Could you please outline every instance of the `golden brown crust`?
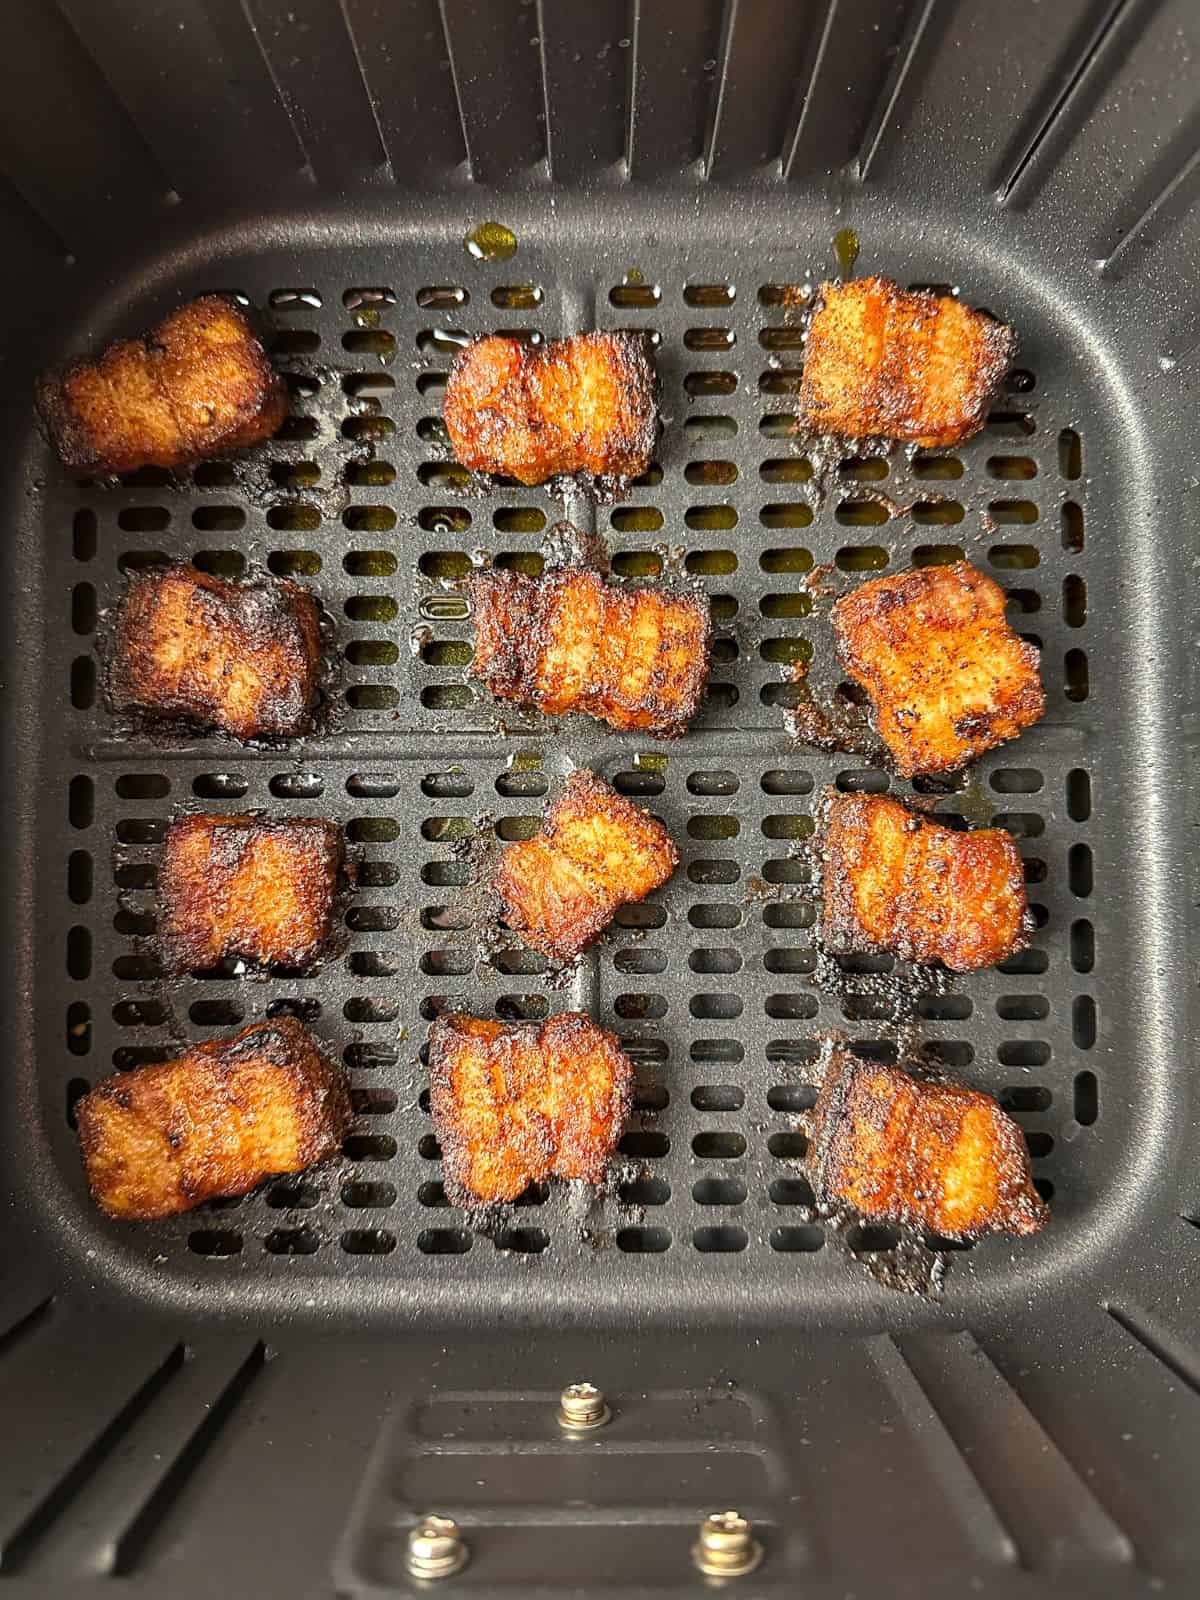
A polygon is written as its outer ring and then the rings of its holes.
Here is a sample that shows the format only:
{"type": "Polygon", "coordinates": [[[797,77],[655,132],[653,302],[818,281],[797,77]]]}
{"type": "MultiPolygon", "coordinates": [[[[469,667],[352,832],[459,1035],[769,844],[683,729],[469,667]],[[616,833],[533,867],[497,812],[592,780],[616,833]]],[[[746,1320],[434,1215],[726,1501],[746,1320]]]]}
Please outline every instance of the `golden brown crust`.
{"type": "Polygon", "coordinates": [[[891,280],[875,277],[822,285],[807,336],[799,407],[804,423],[815,432],[910,441],[929,448],[958,444],[978,432],[986,420],[989,403],[1015,356],[1016,340],[1013,329],[949,296],[900,290],[891,280]]]}
{"type": "Polygon", "coordinates": [[[328,820],[300,818],[266,819],[249,815],[191,815],[174,820],[166,831],[158,872],[158,934],[163,970],[172,974],[208,969],[230,956],[261,966],[281,965],[302,970],[316,960],[329,941],[343,849],[341,829],[328,820]]]}
{"type": "Polygon", "coordinates": [[[650,465],[657,427],[654,374],[642,335],[594,332],[533,347],[520,340],[493,335],[474,341],[454,358],[447,384],[442,412],[457,461],[472,469],[507,475],[527,484],[538,484],[555,475],[580,472],[628,479],[640,476],[650,465]]]}
{"type": "Polygon", "coordinates": [[[571,959],[600,934],[620,905],[643,899],[668,880],[678,863],[678,853],[664,826],[586,769],[573,771],[561,795],[545,814],[541,834],[509,846],[501,855],[495,879],[504,921],[530,945],[555,959],[571,959]]]}
{"type": "Polygon", "coordinates": [[[453,1205],[513,1201],[532,1183],[555,1177],[599,1184],[623,1130],[631,1105],[633,1070],[616,1037],[581,1013],[567,1013],[540,1023],[503,1024],[456,1012],[439,1018],[429,1029],[429,1064],[432,1116],[441,1151],[445,1190],[453,1205]]]}
{"type": "Polygon", "coordinates": [[[115,710],[133,710],[161,718],[183,718],[202,727],[217,727],[240,739],[293,736],[308,731],[318,695],[321,646],[319,611],[313,593],[291,580],[267,579],[244,583],[225,581],[186,565],[136,574],[131,580],[117,615],[109,671],[109,689],[115,710]]]}
{"type": "Polygon", "coordinates": [[[497,698],[535,705],[552,715],[579,711],[605,721],[620,731],[640,731],[663,739],[681,735],[698,710],[709,678],[711,644],[711,610],[705,595],[652,586],[624,589],[607,583],[590,568],[564,568],[536,580],[507,570],[487,570],[469,581],[477,641],[471,670],[497,698]]]}
{"type": "Polygon", "coordinates": [[[818,1201],[845,1203],[866,1218],[921,1227],[947,1239],[968,1240],[993,1232],[1032,1234],[1048,1221],[1049,1211],[1033,1186],[1027,1149],[1020,1128],[989,1095],[958,1085],[918,1081],[896,1067],[877,1064],[838,1049],[828,1065],[813,1114],[813,1136],[807,1156],[808,1170],[818,1201]]]}
{"type": "Polygon", "coordinates": [[[87,474],[125,474],[146,466],[178,468],[265,440],[277,432],[288,411],[287,389],[237,304],[222,296],[209,295],[183,305],[143,338],[113,342],[98,358],[75,361],[60,376],[44,376],[37,385],[37,403],[57,453],[68,468],[87,474]]]}
{"type": "Polygon", "coordinates": [[[149,1220],[184,1212],[209,1200],[246,1193],[270,1175],[299,1172],[327,1158],[339,1148],[349,1120],[349,1098],[342,1072],[325,1058],[304,1026],[292,1017],[249,1026],[231,1037],[193,1046],[177,1059],[120,1073],[98,1084],[77,1103],[77,1126],[89,1184],[98,1207],[116,1219],[149,1220]]]}
{"type": "Polygon", "coordinates": [[[834,603],[833,618],[838,657],[845,669],[872,697],[877,730],[893,755],[897,771],[904,776],[953,770],[1016,735],[1044,715],[1044,695],[1038,672],[1039,651],[1016,634],[1006,622],[1004,590],[967,562],[924,568],[868,581],[834,603]]]}
{"type": "Polygon", "coordinates": [[[1028,943],[1029,927],[1022,860],[1015,840],[1005,830],[992,828],[963,833],[946,827],[885,795],[847,794],[830,798],[824,828],[824,939],[830,951],[889,951],[911,962],[939,961],[954,971],[970,971],[998,964],[1028,943]]]}

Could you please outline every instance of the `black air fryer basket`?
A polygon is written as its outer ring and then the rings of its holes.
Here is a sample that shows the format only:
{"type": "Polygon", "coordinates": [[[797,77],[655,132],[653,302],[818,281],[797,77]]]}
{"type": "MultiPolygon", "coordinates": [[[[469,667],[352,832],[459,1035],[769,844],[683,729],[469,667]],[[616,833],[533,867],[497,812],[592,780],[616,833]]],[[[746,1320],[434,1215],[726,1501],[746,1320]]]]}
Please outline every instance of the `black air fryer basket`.
{"type": "Polygon", "coordinates": [[[1196,1592],[1200,1582],[1200,1154],[1194,1094],[1196,404],[1200,9],[1187,0],[7,0],[0,61],[5,603],[5,1052],[0,1081],[0,1595],[372,1595],[410,1592],[407,1534],[426,1512],[455,1518],[471,1560],[443,1593],[675,1595],[704,1589],[690,1552],[705,1514],[733,1508],[752,1520],[765,1560],[731,1595],[1052,1597],[1196,1592]],[[1018,836],[1038,929],[1031,948],[996,969],[918,991],[884,960],[819,983],[809,832],[824,788],[911,791],[862,758],[815,751],[786,732],[792,662],[831,663],[825,588],[964,555],[1006,588],[1014,627],[1041,646],[1047,717],[935,796],[937,813],[1018,836]],[[158,1225],[109,1224],[87,1200],[71,1113],[100,1078],[280,1011],[299,1013],[348,1065],[355,1122],[334,1164],[158,1225]],[[457,581],[481,560],[536,572],[544,533],[562,517],[604,536],[619,578],[685,571],[714,597],[714,682],[692,730],[672,745],[498,709],[466,673],[473,633],[457,581]],[[833,1226],[815,1214],[801,1159],[819,1041],[835,1032],[880,1059],[922,1059],[996,1095],[1020,1122],[1053,1220],[1041,1236],[952,1251],[941,1297],[897,1289],[933,1264],[887,1229],[833,1226]],[[420,1052],[429,1020],[450,1002],[509,1019],[583,1008],[623,1038],[637,1066],[637,1105],[607,1194],[531,1193],[485,1232],[445,1201],[420,1052]],[[295,574],[316,591],[337,639],[322,729],[286,750],[129,733],[103,704],[105,622],[130,573],[167,556],[221,574],[295,574]],[[34,377],[211,289],[245,295],[290,386],[291,415],[279,437],[241,459],[98,486],[57,464],[34,422],[34,377]],[[982,434],[960,449],[812,462],[794,440],[804,285],[846,270],[953,288],[1017,327],[1020,354],[982,434]],[[616,504],[503,485],[481,496],[448,457],[439,417],[447,366],[463,336],[508,329],[549,337],[595,327],[641,329],[653,339],[665,426],[653,468],[616,504]],[[152,951],[155,852],[168,819],[186,808],[332,817],[361,862],[343,950],[315,976],[162,981],[152,951]],[[589,765],[665,819],[683,859],[667,889],[623,915],[564,988],[517,946],[482,952],[466,915],[473,839],[527,835],[570,765],[589,765]],[[613,1419],[575,1438],[555,1418],[564,1384],[598,1384],[613,1419]],[[513,230],[514,255],[464,247],[483,222],[513,230]]]}

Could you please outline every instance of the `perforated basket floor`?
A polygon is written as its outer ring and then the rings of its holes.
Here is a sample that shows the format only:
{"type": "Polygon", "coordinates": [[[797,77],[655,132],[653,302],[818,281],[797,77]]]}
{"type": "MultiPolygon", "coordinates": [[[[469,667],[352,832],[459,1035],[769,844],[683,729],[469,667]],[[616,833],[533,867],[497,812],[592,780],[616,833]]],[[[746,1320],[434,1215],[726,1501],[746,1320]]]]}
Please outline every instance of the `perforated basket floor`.
{"type": "MultiPolygon", "coordinates": [[[[1098,617],[1113,616],[1119,573],[1096,547],[1091,418],[1102,390],[1041,301],[985,254],[943,261],[938,275],[1019,327],[1019,362],[982,435],[955,452],[842,459],[822,477],[792,438],[801,339],[796,287],[834,266],[825,219],[810,218],[803,250],[723,237],[727,213],[682,251],[648,219],[619,245],[520,227],[514,259],[474,261],[460,243],[472,216],[449,213],[416,242],[344,252],[299,248],[202,262],[154,296],[113,307],[112,329],[145,326],[171,301],[201,288],[235,290],[264,310],[277,360],[292,373],[292,414],[279,438],[240,462],[205,464],[181,482],[151,473],[117,488],[70,482],[48,461],[37,468],[48,569],[47,697],[64,734],[47,753],[42,880],[56,894],[37,971],[38,1097],[69,1237],[138,1291],[202,1305],[218,1283],[226,1305],[316,1306],[323,1314],[446,1315],[515,1297],[532,1316],[633,1305],[650,1318],[700,1305],[716,1316],[770,1308],[823,1319],[890,1298],[846,1248],[886,1255],[896,1235],[872,1228],[833,1238],[811,1210],[798,1118],[813,1098],[807,1073],[822,1038],[839,1031],[861,1050],[923,1057],[996,1094],[1019,1118],[1055,1221],[1040,1239],[957,1252],[946,1295],[1009,1294],[1062,1271],[1118,1175],[1132,1059],[1118,1044],[1133,970],[1118,928],[1105,925],[1104,810],[1116,762],[1095,758],[1112,666],[1090,648],[1098,617]],[[827,668],[830,646],[822,587],[964,555],[1006,586],[1014,625],[1041,647],[1048,715],[1036,729],[982,761],[936,809],[973,827],[994,820],[1019,837],[1038,931],[1032,947],[997,970],[922,988],[907,1020],[879,992],[891,962],[857,962],[836,986],[817,982],[813,869],[805,846],[824,787],[887,789],[883,768],[800,745],[786,730],[788,664],[809,655],[827,668]],[[125,1229],[102,1222],[86,1200],[71,1121],[72,1102],[91,1082],[281,1009],[298,1011],[347,1063],[357,1115],[340,1161],[169,1223],[125,1229]],[[711,592],[718,627],[714,678],[702,715],[677,745],[614,737],[597,724],[504,714],[467,677],[472,629],[455,582],[481,559],[538,571],[542,533],[564,514],[603,533],[619,577],[683,569],[711,592]],[[444,1201],[420,1052],[428,1020],[449,1004],[513,1019],[581,1006],[622,1035],[638,1066],[637,1108],[605,1197],[534,1192],[486,1234],[444,1201]],[[326,723],[289,750],[245,749],[218,737],[147,738],[113,722],[97,683],[105,620],[130,571],[166,556],[222,573],[299,574],[318,594],[337,636],[326,723]],[[642,328],[654,341],[665,427],[652,471],[614,506],[505,485],[483,495],[447,457],[438,413],[455,339],[500,327],[548,337],[591,326],[642,328]],[[326,815],[342,823],[361,864],[342,951],[311,976],[160,981],[152,950],[156,850],[168,818],[187,808],[326,815]],[[664,818],[683,858],[665,891],[625,913],[565,985],[516,944],[481,959],[463,845],[481,829],[507,841],[536,829],[547,795],[573,763],[591,765],[664,818]]],[[[859,267],[926,281],[921,249],[900,225],[859,267]]]]}
{"type": "MultiPolygon", "coordinates": [[[[247,464],[207,463],[182,483],[151,473],[120,489],[68,484],[51,468],[43,498],[72,622],[60,665],[72,757],[59,781],[58,878],[70,911],[57,1073],[45,1062],[65,1185],[82,1196],[69,1124],[73,1099],[99,1077],[280,1009],[296,1010],[345,1058],[357,1117],[341,1163],[165,1225],[103,1233],[109,1249],[156,1258],[159,1274],[262,1280],[283,1290],[330,1277],[460,1298],[498,1280],[564,1274],[591,1296],[713,1281],[742,1295],[767,1282],[832,1297],[859,1287],[855,1264],[826,1250],[800,1166],[795,1114],[812,1102],[805,1072],[822,1034],[841,1029],[859,1046],[896,1051],[886,1003],[824,992],[813,982],[815,905],[804,843],[823,786],[886,788],[884,771],[796,744],[784,731],[784,665],[829,644],[801,580],[820,563],[846,578],[966,555],[1007,586],[1016,625],[1043,648],[1047,722],[986,761],[939,809],[1006,826],[1021,839],[1039,932],[1030,951],[918,1003],[925,1053],[996,1093],[1020,1118],[1060,1235],[1094,1198],[1093,1129],[1106,1098],[1096,1011],[1088,643],[1089,514],[1078,393],[1038,368],[1036,335],[983,434],[955,454],[843,460],[822,496],[791,435],[801,329],[792,308],[804,258],[704,265],[652,244],[586,266],[523,240],[514,261],[480,264],[460,250],[375,255],[364,282],[341,280],[319,256],[301,274],[261,260],[205,279],[268,307],[277,359],[295,369],[292,416],[280,437],[247,464]],[[452,583],[481,558],[537,571],[539,535],[565,508],[542,491],[506,486],[482,497],[440,447],[439,401],[455,333],[518,327],[548,338],[592,323],[652,333],[666,425],[655,464],[626,500],[597,512],[618,575],[645,576],[679,562],[713,594],[719,633],[709,702],[686,740],[670,747],[609,737],[592,724],[505,718],[465,676],[472,629],[452,583]],[[169,555],[226,575],[261,570],[307,578],[335,623],[340,664],[326,732],[289,751],[246,750],[216,737],[147,742],[115,728],[96,688],[95,638],[129,571],[169,555]],[[621,1033],[638,1063],[638,1112],[622,1145],[621,1180],[598,1207],[562,1191],[533,1195],[489,1238],[444,1203],[418,1050],[428,1021],[449,1004],[513,1019],[581,1005],[621,1033]],[[197,807],[325,815],[342,822],[362,861],[344,954],[307,978],[159,982],[152,951],[155,851],[168,817],[197,807]],[[526,836],[569,763],[589,763],[660,814],[680,844],[683,865],[663,894],[625,914],[567,987],[546,983],[545,962],[515,946],[481,961],[461,890],[474,869],[456,848],[484,820],[502,840],[526,836]]],[[[1010,1255],[996,1244],[979,1248],[980,1271],[1010,1255]]]]}

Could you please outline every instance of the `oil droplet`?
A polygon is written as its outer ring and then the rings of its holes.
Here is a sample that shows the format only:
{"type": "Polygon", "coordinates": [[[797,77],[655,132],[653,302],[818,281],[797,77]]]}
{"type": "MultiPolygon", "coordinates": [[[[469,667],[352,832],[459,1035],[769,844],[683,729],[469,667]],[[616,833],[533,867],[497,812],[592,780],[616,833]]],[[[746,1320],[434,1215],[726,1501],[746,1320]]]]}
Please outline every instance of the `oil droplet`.
{"type": "Polygon", "coordinates": [[[844,227],[835,234],[832,243],[840,273],[844,276],[851,273],[859,255],[860,245],[857,233],[851,227],[844,227]]]}
{"type": "Polygon", "coordinates": [[[428,595],[422,598],[419,608],[422,617],[437,620],[459,620],[469,615],[465,597],[460,595],[428,595]]]}
{"type": "Polygon", "coordinates": [[[636,286],[644,284],[645,280],[644,274],[639,267],[633,265],[624,275],[624,283],[628,286],[636,286]]]}
{"type": "Polygon", "coordinates": [[[477,260],[507,260],[516,253],[517,241],[514,232],[504,224],[494,221],[485,221],[474,228],[465,236],[464,246],[469,254],[477,260]]]}

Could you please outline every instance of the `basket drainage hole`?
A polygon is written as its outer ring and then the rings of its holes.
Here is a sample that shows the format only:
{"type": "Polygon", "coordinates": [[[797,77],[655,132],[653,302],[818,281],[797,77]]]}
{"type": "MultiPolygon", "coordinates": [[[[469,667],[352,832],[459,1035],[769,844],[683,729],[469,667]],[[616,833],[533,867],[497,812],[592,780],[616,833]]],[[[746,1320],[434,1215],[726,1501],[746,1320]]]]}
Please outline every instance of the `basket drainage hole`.
{"type": "Polygon", "coordinates": [[[816,1088],[808,1084],[775,1085],[767,1091],[767,1101],[769,1108],[775,1111],[796,1114],[809,1110],[816,1104],[816,1088]]]}
{"type": "Polygon", "coordinates": [[[314,799],[322,796],[324,785],[323,780],[315,773],[293,772],[275,775],[269,782],[270,793],[277,798],[292,799],[314,799]]]}
{"type": "Polygon", "coordinates": [[[315,1232],[309,1227],[299,1228],[277,1228],[268,1233],[264,1241],[264,1247],[269,1253],[277,1255],[312,1255],[319,1249],[319,1240],[315,1232]]]}
{"type": "Polygon", "coordinates": [[[310,1209],[316,1206],[320,1199],[320,1192],[313,1184],[300,1180],[280,1180],[273,1184],[267,1192],[267,1204],[274,1209],[310,1209]]]}
{"type": "MultiPolygon", "coordinates": [[[[316,998],[282,998],[269,1003],[266,1009],[267,1018],[273,1019],[283,1016],[291,1016],[303,1022],[313,1022],[321,1016],[321,1004],[316,998]]],[[[281,974],[286,969],[280,969],[281,974]]]]}
{"type": "Polygon", "coordinates": [[[622,1182],[618,1188],[618,1198],[623,1205],[634,1207],[646,1207],[666,1205],[671,1195],[670,1185],[662,1179],[644,1177],[622,1182]]]}
{"type": "Polygon", "coordinates": [[[635,1110],[645,1113],[655,1114],[665,1110],[669,1102],[669,1093],[665,1086],[655,1083],[636,1083],[633,1092],[633,1105],[635,1110]]]}
{"type": "Polygon", "coordinates": [[[702,1159],[737,1159],[745,1154],[746,1140],[742,1134],[734,1132],[703,1132],[694,1136],[692,1143],[693,1154],[702,1159]]]}
{"type": "Polygon", "coordinates": [[[1074,1084],[1073,1106],[1075,1121],[1085,1127],[1092,1126],[1097,1120],[1099,1109],[1098,1080],[1095,1073],[1086,1069],[1075,1075],[1074,1084]]]}
{"type": "Polygon", "coordinates": [[[96,553],[98,541],[98,519],[94,510],[83,508],[76,512],[73,523],[73,553],[76,560],[85,561],[93,559],[96,553]]]}
{"type": "Polygon", "coordinates": [[[740,1110],[744,1103],[744,1092],[739,1086],[697,1086],[691,1093],[691,1104],[698,1110],[708,1112],[731,1112],[740,1110]]]}
{"type": "Polygon", "coordinates": [[[748,1235],[745,1229],[732,1226],[714,1226],[696,1229],[693,1233],[693,1244],[695,1249],[704,1253],[739,1253],[747,1247],[748,1235]]]}
{"type": "Polygon", "coordinates": [[[499,1250],[529,1254],[540,1254],[549,1247],[549,1235],[544,1229],[533,1227],[513,1227],[499,1230],[495,1238],[495,1246],[499,1250]]]}
{"type": "Polygon", "coordinates": [[[351,1134],[344,1141],[343,1150],[347,1159],[357,1161],[390,1161],[396,1155],[397,1147],[396,1141],[390,1135],[378,1134],[351,1134]]]}
{"type": "Polygon", "coordinates": [[[744,1204],[748,1192],[746,1185],[741,1179],[707,1178],[699,1180],[693,1185],[692,1198],[696,1204],[706,1206],[731,1206],[744,1204]]]}
{"type": "Polygon", "coordinates": [[[638,1159],[655,1159],[664,1157],[670,1150],[670,1140],[666,1134],[653,1130],[629,1130],[621,1138],[618,1148],[622,1154],[638,1159]]]}
{"type": "MultiPolygon", "coordinates": [[[[793,1038],[769,1040],[765,1052],[767,1061],[773,1065],[781,1066],[805,1076],[805,1070],[817,1060],[818,1047],[810,1041],[800,1041],[793,1038]]],[[[806,1109],[814,1103],[815,1089],[807,1084],[773,1086],[768,1095],[768,1102],[775,1110],[806,1109]],[[814,1096],[805,1103],[793,1105],[784,1098],[792,1093],[814,1096]]]]}
{"type": "Polygon", "coordinates": [[[418,1250],[424,1255],[456,1255],[465,1254],[471,1247],[472,1239],[469,1233],[461,1229],[432,1228],[423,1230],[418,1235],[417,1242],[418,1250]]]}
{"type": "Polygon", "coordinates": [[[1032,1086],[1022,1085],[1003,1088],[999,1096],[1000,1104],[1009,1112],[1043,1112],[1048,1110],[1052,1103],[1052,1092],[1043,1086],[1032,1086]]]}
{"type": "Polygon", "coordinates": [[[617,1230],[616,1243],[619,1250],[625,1253],[638,1253],[655,1254],[665,1252],[671,1245],[671,1235],[668,1230],[658,1227],[628,1227],[617,1230]]]}
{"type": "Polygon", "coordinates": [[[69,1127],[76,1130],[76,1107],[79,1100],[88,1092],[90,1085],[87,1079],[79,1077],[75,1077],[69,1080],[66,1090],[66,1119],[69,1127]]]}
{"type": "Polygon", "coordinates": [[[943,1041],[925,1041],[922,1051],[925,1060],[932,1065],[946,1067],[953,1070],[966,1069],[974,1059],[974,1049],[967,1041],[945,1040],[943,1041]]]}
{"type": "Polygon", "coordinates": [[[774,1133],[768,1137],[768,1149],[771,1155],[777,1159],[794,1160],[803,1158],[807,1147],[807,1140],[802,1132],[795,1130],[774,1133]]]}
{"type": "Polygon", "coordinates": [[[240,1253],[243,1247],[243,1236],[238,1231],[219,1229],[200,1229],[189,1232],[188,1241],[189,1250],[198,1255],[211,1258],[226,1258],[240,1253]]]}
{"type": "Polygon", "coordinates": [[[782,1226],[773,1230],[769,1237],[770,1248],[774,1251],[785,1253],[815,1253],[824,1246],[824,1232],[822,1228],[813,1224],[792,1226],[782,1226]]]}
{"type": "Polygon", "coordinates": [[[884,1225],[857,1223],[846,1234],[847,1247],[853,1252],[864,1254],[880,1253],[892,1250],[897,1246],[900,1236],[898,1229],[884,1225]]]}
{"type": "Polygon", "coordinates": [[[242,797],[248,792],[249,782],[236,774],[221,772],[197,775],[192,782],[192,791],[198,798],[213,799],[237,799],[242,797]]]}
{"type": "Polygon", "coordinates": [[[77,775],[70,780],[68,795],[68,815],[71,825],[78,829],[89,827],[94,819],[94,785],[92,779],[85,775],[77,775]]]}
{"type": "Polygon", "coordinates": [[[269,304],[273,310],[297,310],[301,308],[320,309],[322,305],[322,298],[320,292],[314,288],[279,288],[272,291],[269,297],[269,304]]]}
{"type": "MultiPolygon", "coordinates": [[[[343,1184],[341,1191],[341,1200],[344,1205],[357,1209],[384,1209],[394,1204],[397,1197],[397,1189],[393,1184],[383,1182],[349,1181],[343,1184]]],[[[419,1195],[423,1203],[433,1203],[424,1201],[423,1192],[426,1187],[441,1189],[441,1184],[433,1185],[422,1185],[419,1195]]]]}
{"type": "Polygon", "coordinates": [[[341,1237],[341,1248],[349,1255],[383,1255],[391,1253],[396,1247],[396,1237],[390,1232],[383,1229],[355,1229],[344,1232],[341,1237]]]}
{"type": "Polygon", "coordinates": [[[772,1181],[769,1191],[772,1204],[786,1206],[800,1206],[811,1207],[816,1203],[813,1191],[807,1180],[802,1178],[785,1178],[772,1181]]]}

